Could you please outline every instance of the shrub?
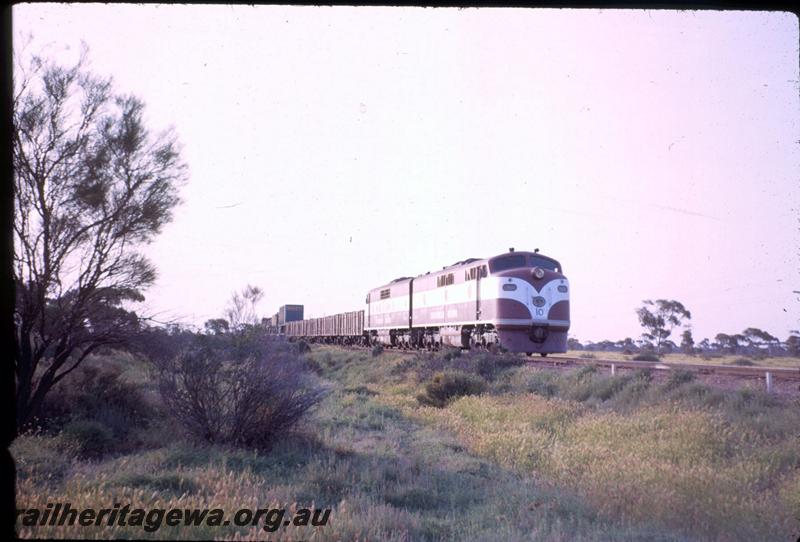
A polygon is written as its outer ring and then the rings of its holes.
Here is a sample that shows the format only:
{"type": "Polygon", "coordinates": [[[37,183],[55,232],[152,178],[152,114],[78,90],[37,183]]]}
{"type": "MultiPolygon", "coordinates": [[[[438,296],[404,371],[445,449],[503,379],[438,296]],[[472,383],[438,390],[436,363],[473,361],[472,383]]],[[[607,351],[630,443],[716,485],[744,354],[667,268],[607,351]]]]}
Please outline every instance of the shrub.
{"type": "Polygon", "coordinates": [[[192,437],[211,443],[221,443],[259,449],[268,449],[274,441],[292,429],[308,411],[322,400],[326,392],[312,381],[311,374],[304,370],[307,366],[294,350],[278,343],[261,340],[256,344],[235,344],[233,348],[196,348],[185,351],[171,361],[160,363],[157,378],[159,391],[170,412],[192,437]]]}
{"type": "Polygon", "coordinates": [[[472,354],[468,357],[472,371],[489,380],[494,379],[497,373],[508,368],[523,365],[527,363],[526,359],[518,355],[507,353],[494,354],[487,352],[480,352],[472,354]]]}
{"type": "Polygon", "coordinates": [[[595,359],[595,354],[591,352],[585,352],[579,355],[579,357],[583,359],[595,359]]]}
{"type": "Polygon", "coordinates": [[[586,396],[582,400],[591,400],[606,401],[610,399],[627,386],[630,377],[601,377],[584,380],[583,386],[576,388],[576,391],[580,390],[586,396]]]}
{"type": "Polygon", "coordinates": [[[738,358],[732,362],[732,365],[743,366],[753,366],[754,364],[752,361],[746,358],[738,358]]]}
{"type": "Polygon", "coordinates": [[[417,396],[417,400],[422,404],[442,408],[451,400],[460,396],[473,395],[478,395],[482,393],[486,390],[487,384],[485,380],[479,376],[459,371],[438,372],[426,386],[425,393],[417,396]]]}
{"type": "Polygon", "coordinates": [[[19,436],[12,442],[9,448],[13,456],[16,469],[16,476],[18,481],[29,479],[35,480],[39,483],[56,485],[60,484],[67,475],[77,453],[78,447],[74,441],[65,439],[65,435],[52,436],[44,434],[28,433],[19,436]]]}
{"type": "Polygon", "coordinates": [[[719,352],[710,351],[706,351],[700,356],[704,360],[708,360],[717,359],[723,357],[723,354],[719,352]]]}
{"type": "Polygon", "coordinates": [[[682,385],[691,382],[695,379],[695,375],[690,371],[679,369],[677,370],[673,370],[664,386],[665,390],[671,390],[677,388],[682,385]]]}
{"type": "Polygon", "coordinates": [[[376,357],[382,354],[384,350],[383,344],[380,344],[380,343],[373,346],[371,353],[373,357],[376,357]]]}
{"type": "Polygon", "coordinates": [[[612,408],[628,411],[632,408],[636,407],[652,398],[650,391],[651,385],[653,378],[651,369],[643,368],[645,369],[637,369],[626,375],[613,379],[617,384],[612,395],[609,398],[609,403],[612,408]]]}
{"type": "Polygon", "coordinates": [[[559,379],[556,374],[550,371],[536,371],[528,380],[526,384],[526,388],[528,392],[537,394],[546,397],[553,397],[559,392],[559,379]]]}
{"type": "Polygon", "coordinates": [[[656,362],[660,361],[660,357],[656,354],[652,352],[645,352],[638,354],[632,358],[635,361],[641,361],[656,362]]]}
{"type": "Polygon", "coordinates": [[[311,351],[311,349],[309,345],[305,340],[302,339],[295,343],[295,345],[298,353],[301,354],[307,353],[311,351]]]}
{"type": "Polygon", "coordinates": [[[114,438],[114,449],[120,449],[125,445],[125,440],[134,429],[147,427],[150,421],[156,417],[155,409],[145,396],[141,387],[126,381],[120,367],[112,361],[104,360],[102,364],[97,360],[90,359],[72,374],[67,377],[54,388],[55,392],[47,396],[41,411],[47,414],[47,418],[42,421],[43,427],[52,430],[63,429],[67,423],[83,420],[98,422],[111,432],[114,438]]]}
{"type": "Polygon", "coordinates": [[[597,367],[593,365],[586,365],[576,370],[572,375],[576,380],[582,380],[593,375],[597,372],[597,367]]]}
{"type": "Polygon", "coordinates": [[[96,459],[101,457],[113,447],[114,438],[112,432],[105,426],[97,421],[87,420],[79,420],[68,423],[64,427],[62,433],[64,439],[75,444],[79,456],[83,458],[96,459]]]}

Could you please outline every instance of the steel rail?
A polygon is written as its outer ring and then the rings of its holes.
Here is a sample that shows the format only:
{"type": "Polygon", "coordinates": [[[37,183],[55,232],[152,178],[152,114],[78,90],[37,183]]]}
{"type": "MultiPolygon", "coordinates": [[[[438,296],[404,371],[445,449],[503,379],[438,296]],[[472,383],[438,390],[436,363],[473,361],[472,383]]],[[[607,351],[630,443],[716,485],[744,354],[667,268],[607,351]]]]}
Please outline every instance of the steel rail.
{"type": "Polygon", "coordinates": [[[639,368],[670,371],[675,370],[684,370],[696,372],[700,374],[713,374],[760,378],[765,379],[768,393],[772,391],[772,379],[800,380],[800,368],[784,367],[749,366],[702,364],[667,362],[656,362],[625,360],[613,360],[551,356],[547,358],[537,359],[536,362],[563,364],[593,365],[597,366],[610,367],[612,374],[616,374],[616,368],[639,368]]]}

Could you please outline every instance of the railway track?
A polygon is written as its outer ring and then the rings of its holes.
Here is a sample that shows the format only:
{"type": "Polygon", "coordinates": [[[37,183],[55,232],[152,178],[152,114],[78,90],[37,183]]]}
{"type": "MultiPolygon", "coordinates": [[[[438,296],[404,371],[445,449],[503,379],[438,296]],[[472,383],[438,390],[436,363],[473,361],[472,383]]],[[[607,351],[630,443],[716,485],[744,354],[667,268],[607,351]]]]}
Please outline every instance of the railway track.
{"type": "Polygon", "coordinates": [[[720,375],[744,378],[756,378],[764,380],[767,392],[772,392],[776,380],[800,381],[800,368],[726,365],[680,363],[668,362],[650,362],[644,361],[591,359],[561,356],[548,356],[550,357],[533,360],[539,364],[566,365],[589,365],[610,368],[612,375],[620,368],[633,369],[647,369],[667,372],[677,370],[683,370],[705,375],[720,375]]]}
{"type": "MultiPolygon", "coordinates": [[[[532,357],[527,359],[533,364],[560,367],[576,365],[585,366],[593,366],[609,368],[613,376],[620,369],[648,369],[666,373],[677,370],[689,371],[702,375],[714,375],[744,379],[756,379],[763,380],[767,391],[773,393],[776,381],[800,381],[800,367],[778,367],[702,364],[667,362],[656,362],[625,360],[612,360],[552,355],[545,357],[532,357]]],[[[401,353],[413,354],[422,350],[391,349],[401,353]]],[[[344,348],[359,348],[361,347],[348,346],[344,348]]]]}

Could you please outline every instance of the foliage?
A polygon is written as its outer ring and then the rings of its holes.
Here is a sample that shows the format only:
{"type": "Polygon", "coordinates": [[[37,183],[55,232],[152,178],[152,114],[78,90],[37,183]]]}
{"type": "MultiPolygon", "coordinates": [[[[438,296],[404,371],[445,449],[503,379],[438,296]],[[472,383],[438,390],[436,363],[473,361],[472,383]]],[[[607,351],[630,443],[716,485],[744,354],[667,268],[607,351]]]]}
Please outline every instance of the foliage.
{"type": "Polygon", "coordinates": [[[643,352],[636,355],[632,358],[635,361],[641,361],[656,362],[660,361],[660,357],[656,354],[652,352],[643,352]]]}
{"type": "Polygon", "coordinates": [[[306,341],[301,339],[301,340],[297,341],[296,346],[297,351],[300,355],[301,354],[307,353],[311,351],[311,347],[310,346],[306,341]]]}
{"type": "Polygon", "coordinates": [[[384,350],[384,346],[380,343],[373,346],[371,352],[372,357],[376,357],[382,354],[384,350]]]}
{"type": "Polygon", "coordinates": [[[66,440],[74,442],[77,446],[77,451],[79,456],[85,458],[96,459],[101,457],[113,447],[113,435],[111,430],[101,423],[93,420],[76,420],[65,425],[62,434],[66,440]]]}
{"type": "Polygon", "coordinates": [[[230,323],[230,329],[236,331],[240,331],[247,327],[255,326],[259,321],[256,310],[256,306],[263,297],[263,291],[259,287],[248,284],[241,292],[234,292],[225,311],[226,321],[230,323]]]}
{"type": "Polygon", "coordinates": [[[162,362],[173,358],[181,352],[194,344],[197,339],[196,334],[186,328],[179,325],[169,325],[164,327],[145,326],[138,332],[132,340],[131,349],[145,358],[157,362],[162,362]]]}
{"type": "Polygon", "coordinates": [[[740,334],[729,335],[724,333],[718,333],[715,337],[716,345],[724,352],[735,354],[738,352],[742,345],[741,343],[745,342],[745,337],[740,334]]]}
{"type": "Polygon", "coordinates": [[[478,395],[482,393],[486,390],[487,385],[485,380],[479,376],[459,371],[438,372],[426,386],[424,394],[420,394],[416,397],[421,404],[442,408],[451,400],[458,397],[469,395],[478,395]]]}
{"type": "Polygon", "coordinates": [[[88,421],[99,423],[110,432],[114,438],[114,443],[108,449],[121,450],[127,446],[125,441],[133,430],[148,427],[156,416],[156,411],[147,399],[139,386],[126,381],[119,366],[107,359],[97,360],[92,359],[65,379],[55,388],[55,392],[46,397],[42,411],[48,414],[46,418],[38,420],[46,429],[55,430],[73,422],[88,421]]]}
{"type": "MultiPolygon", "coordinates": [[[[388,350],[377,364],[368,351],[320,345],[307,358],[317,359],[335,390],[308,419],[305,435],[294,433],[278,441],[268,453],[213,445],[190,446],[178,440],[161,448],[118,457],[106,455],[101,462],[74,461],[57,452],[56,438],[45,435],[19,437],[11,450],[22,474],[18,479],[18,507],[45,507],[48,502],[70,502],[74,508],[122,501],[134,507],[235,509],[249,502],[291,510],[310,505],[333,508],[330,525],[322,528],[285,527],[267,538],[278,540],[591,540],[783,540],[796,535],[800,484],[797,428],[800,424],[800,412],[794,403],[747,390],[697,393],[692,382],[670,391],[652,384],[635,404],[622,402],[641,382],[633,371],[609,378],[607,371],[584,372],[579,380],[594,391],[585,402],[565,400],[577,375],[570,371],[540,369],[532,364],[497,371],[496,380],[511,378],[513,393],[460,397],[441,409],[418,406],[415,356],[388,350]],[[562,390],[550,399],[524,392],[527,377],[537,373],[551,375],[562,390]],[[628,381],[625,387],[607,400],[596,399],[609,385],[606,380],[628,381]]],[[[143,530],[126,526],[18,526],[22,538],[141,538],[143,530]]],[[[170,527],[169,538],[264,539],[262,526],[231,527],[170,527]]]]}
{"type": "Polygon", "coordinates": [[[658,299],[654,302],[650,300],[643,300],[643,306],[636,310],[637,315],[642,326],[646,331],[643,335],[646,339],[653,341],[658,351],[666,340],[671,334],[673,329],[691,318],[691,314],[680,302],[673,300],[658,299]],[[648,307],[654,307],[653,311],[648,307]]]}
{"type": "Polygon", "coordinates": [[[757,328],[749,327],[742,332],[742,335],[748,343],[750,345],[759,348],[765,344],[774,343],[778,342],[778,339],[767,332],[757,328]]]}
{"type": "Polygon", "coordinates": [[[690,329],[685,329],[682,333],[681,338],[681,342],[680,347],[683,353],[688,354],[694,354],[694,340],[690,329]]]}
{"type": "Polygon", "coordinates": [[[577,338],[569,337],[567,342],[567,346],[569,350],[582,350],[583,346],[577,338]]]}
{"type": "Polygon", "coordinates": [[[207,337],[200,337],[196,346],[184,351],[173,359],[159,363],[157,375],[158,389],[171,414],[180,422],[193,437],[211,443],[221,443],[266,450],[279,438],[296,425],[325,395],[323,389],[314,383],[306,370],[307,366],[292,347],[270,341],[258,333],[247,335],[236,335],[225,341],[209,341],[207,337]]]}
{"type": "Polygon", "coordinates": [[[668,379],[664,386],[664,390],[669,390],[674,389],[684,384],[691,382],[695,379],[695,375],[691,371],[679,369],[671,371],[668,379]]]}
{"type": "Polygon", "coordinates": [[[507,353],[494,353],[483,350],[477,350],[462,352],[460,348],[448,349],[442,352],[421,352],[416,354],[410,363],[416,367],[419,381],[429,380],[438,372],[452,370],[475,374],[489,381],[493,381],[499,373],[502,373],[505,369],[526,364],[526,358],[515,354],[507,353]]]}
{"type": "Polygon", "coordinates": [[[789,355],[794,356],[800,356],[800,335],[797,330],[793,330],[790,336],[786,339],[786,344],[789,355]]]}
{"type": "Polygon", "coordinates": [[[204,324],[204,328],[206,332],[211,334],[218,335],[226,333],[230,331],[230,325],[228,321],[224,318],[215,318],[207,320],[204,324]]]}
{"type": "Polygon", "coordinates": [[[156,270],[137,249],[152,240],[169,220],[178,201],[177,187],[186,177],[174,134],[167,132],[153,136],[143,122],[144,103],[132,96],[114,93],[110,79],[102,79],[85,70],[85,50],[77,64],[67,67],[33,56],[28,67],[15,70],[13,98],[14,244],[15,327],[14,356],[17,396],[17,432],[24,428],[38,412],[47,393],[98,347],[123,344],[138,327],[138,316],[124,309],[125,303],[143,301],[141,290],[153,282],[156,270]]]}

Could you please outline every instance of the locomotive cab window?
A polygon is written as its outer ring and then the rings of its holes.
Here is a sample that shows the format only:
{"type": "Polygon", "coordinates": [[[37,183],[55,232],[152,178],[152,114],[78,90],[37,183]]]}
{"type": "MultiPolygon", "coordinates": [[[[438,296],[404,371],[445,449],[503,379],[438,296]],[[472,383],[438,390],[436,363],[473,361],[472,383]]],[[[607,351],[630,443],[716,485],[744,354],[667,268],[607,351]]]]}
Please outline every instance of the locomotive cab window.
{"type": "Polygon", "coordinates": [[[494,273],[510,269],[527,267],[528,263],[524,254],[513,254],[492,259],[489,263],[491,271],[494,273]]]}

